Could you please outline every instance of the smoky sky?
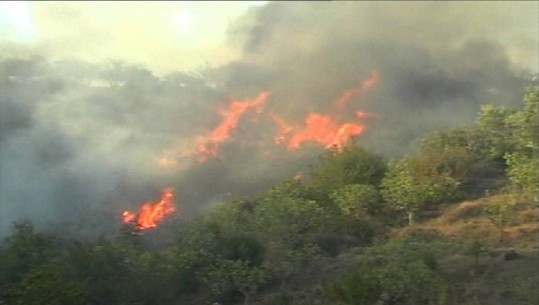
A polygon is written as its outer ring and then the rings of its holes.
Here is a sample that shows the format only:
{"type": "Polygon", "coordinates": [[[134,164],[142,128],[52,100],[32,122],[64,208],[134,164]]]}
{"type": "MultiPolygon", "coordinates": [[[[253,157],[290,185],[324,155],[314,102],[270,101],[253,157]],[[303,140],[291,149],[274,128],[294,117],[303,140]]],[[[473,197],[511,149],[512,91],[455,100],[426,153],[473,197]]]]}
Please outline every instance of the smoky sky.
{"type": "MultiPolygon", "coordinates": [[[[275,127],[268,115],[275,112],[291,122],[301,123],[309,112],[328,113],[334,100],[344,91],[355,87],[375,71],[380,77],[380,82],[363,96],[352,99],[346,109],[351,114],[358,109],[374,114],[375,118],[363,121],[367,129],[354,141],[388,158],[412,152],[417,139],[429,131],[472,123],[481,105],[486,103],[516,107],[520,104],[530,68],[538,61],[528,54],[536,50],[537,42],[535,14],[517,15],[527,11],[522,4],[495,3],[425,2],[416,3],[386,2],[334,3],[272,2],[262,6],[252,8],[228,28],[229,43],[243,52],[238,60],[196,72],[176,71],[159,77],[148,67],[118,59],[99,63],[91,63],[78,59],[51,60],[36,48],[22,53],[9,52],[25,46],[3,48],[0,57],[0,235],[7,232],[12,222],[24,218],[32,220],[39,226],[68,228],[76,234],[87,232],[111,232],[118,226],[121,210],[136,208],[142,202],[157,199],[162,188],[170,185],[176,190],[180,217],[201,210],[231,193],[254,194],[283,178],[308,168],[324,150],[311,144],[291,153],[272,143],[275,127]],[[231,101],[254,98],[263,90],[271,93],[260,115],[249,113],[240,119],[229,140],[219,145],[219,157],[200,164],[184,158],[174,168],[161,168],[156,162],[165,150],[188,148],[200,136],[215,128],[220,120],[219,110],[231,101]]],[[[537,9],[537,5],[530,3],[527,8],[537,9]]]]}

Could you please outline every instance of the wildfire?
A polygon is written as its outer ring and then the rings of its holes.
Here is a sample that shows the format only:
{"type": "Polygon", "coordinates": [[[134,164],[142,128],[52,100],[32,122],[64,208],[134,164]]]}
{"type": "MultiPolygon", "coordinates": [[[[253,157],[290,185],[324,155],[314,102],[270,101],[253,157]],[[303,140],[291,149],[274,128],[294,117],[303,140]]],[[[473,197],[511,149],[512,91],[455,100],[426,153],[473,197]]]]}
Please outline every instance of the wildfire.
{"type": "MultiPolygon", "coordinates": [[[[347,106],[353,99],[361,97],[377,84],[380,79],[378,72],[372,71],[367,78],[362,80],[356,87],[344,91],[332,102],[329,114],[310,112],[305,118],[303,124],[289,124],[279,115],[274,113],[269,115],[277,128],[273,139],[273,143],[285,145],[289,150],[296,150],[303,142],[313,142],[325,148],[336,147],[340,150],[349,138],[361,134],[364,130],[363,120],[375,117],[374,115],[357,109],[353,111],[347,106]],[[355,117],[351,117],[350,113],[355,113],[355,117]]],[[[270,94],[269,92],[261,92],[257,97],[241,101],[233,100],[225,107],[218,109],[221,119],[217,126],[206,134],[197,137],[189,149],[172,150],[168,150],[157,161],[160,167],[170,168],[177,165],[178,157],[192,158],[199,163],[203,163],[209,159],[218,156],[220,145],[231,137],[231,133],[235,130],[241,117],[248,113],[260,114],[270,94]]]]}
{"type": "Polygon", "coordinates": [[[286,142],[286,136],[293,131],[294,131],[294,127],[290,125],[287,124],[284,119],[275,114],[271,114],[271,118],[276,125],[277,125],[277,129],[276,134],[274,137],[274,140],[275,144],[281,144],[286,142]]]}
{"type": "Polygon", "coordinates": [[[357,98],[362,96],[379,82],[380,78],[377,71],[372,71],[367,79],[360,82],[357,87],[345,91],[334,101],[333,105],[337,110],[341,110],[345,108],[348,102],[353,98],[357,98]]]}
{"type": "Polygon", "coordinates": [[[329,116],[316,113],[309,113],[302,128],[288,126],[281,118],[273,120],[280,123],[275,140],[278,143],[285,143],[289,150],[296,150],[304,142],[314,142],[326,148],[335,147],[340,150],[350,137],[360,134],[364,128],[362,125],[350,123],[338,124],[329,116]]]}
{"type": "Polygon", "coordinates": [[[219,125],[206,135],[199,137],[196,141],[193,149],[180,154],[185,157],[194,156],[197,162],[201,163],[210,158],[217,156],[219,144],[229,138],[231,131],[235,129],[240,118],[248,109],[254,109],[256,114],[260,114],[265,103],[270,93],[268,92],[262,92],[254,99],[242,101],[233,101],[229,104],[227,109],[220,109],[219,112],[222,118],[221,122],[219,125]]]}
{"type": "Polygon", "coordinates": [[[151,202],[145,203],[140,207],[139,211],[135,213],[128,211],[124,211],[122,214],[122,218],[124,223],[130,223],[134,222],[138,228],[144,230],[153,228],[157,226],[157,223],[161,221],[164,216],[171,213],[175,211],[175,208],[173,204],[173,191],[171,188],[167,188],[162,191],[161,196],[159,200],[153,203],[151,202]]]}
{"type": "MultiPolygon", "coordinates": [[[[370,89],[377,84],[380,78],[377,72],[373,70],[368,78],[364,80],[355,88],[344,91],[333,103],[333,116],[313,112],[309,113],[305,119],[303,126],[294,126],[289,124],[282,118],[277,115],[273,114],[272,119],[277,127],[276,134],[273,141],[277,144],[285,144],[289,150],[296,150],[303,142],[314,142],[326,148],[335,147],[339,150],[341,150],[349,138],[361,134],[365,127],[359,122],[338,123],[338,119],[345,110],[346,105],[351,99],[359,97],[363,95],[370,89]]],[[[357,109],[354,120],[360,120],[374,117],[374,115],[357,109]]]]}

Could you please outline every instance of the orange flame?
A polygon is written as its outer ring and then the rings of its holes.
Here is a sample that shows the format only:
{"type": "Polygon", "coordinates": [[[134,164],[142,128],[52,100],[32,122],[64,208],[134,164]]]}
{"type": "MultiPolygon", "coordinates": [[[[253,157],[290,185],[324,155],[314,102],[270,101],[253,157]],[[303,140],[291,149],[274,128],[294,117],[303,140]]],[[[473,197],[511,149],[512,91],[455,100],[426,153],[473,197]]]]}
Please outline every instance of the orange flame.
{"type": "MultiPolygon", "coordinates": [[[[272,141],[277,144],[285,144],[289,150],[295,150],[304,142],[314,142],[326,148],[335,146],[340,150],[348,139],[363,132],[364,128],[363,124],[351,122],[342,123],[343,115],[351,112],[345,109],[351,100],[362,96],[379,82],[380,77],[377,71],[372,71],[367,78],[363,80],[354,88],[346,90],[337,97],[332,103],[331,116],[318,113],[309,113],[304,121],[304,126],[290,125],[282,118],[274,113],[269,116],[278,128],[272,141]]],[[[178,155],[177,150],[166,150],[163,156],[156,161],[160,167],[170,168],[177,164],[178,157],[194,158],[198,163],[202,163],[209,159],[217,156],[220,144],[230,138],[232,132],[237,126],[240,119],[248,110],[253,109],[256,114],[260,114],[265,103],[270,94],[269,92],[262,92],[255,98],[242,101],[231,101],[226,108],[218,109],[222,120],[214,129],[196,139],[192,148],[181,151],[178,155]]],[[[357,110],[353,119],[360,120],[372,118],[376,115],[357,110]]]]}
{"type": "Polygon", "coordinates": [[[274,137],[274,143],[276,144],[280,144],[286,142],[286,138],[287,134],[288,134],[294,130],[294,127],[287,124],[284,120],[284,119],[275,114],[271,114],[271,118],[276,125],[277,125],[277,129],[276,134],[274,137]]]}
{"type": "Polygon", "coordinates": [[[222,118],[221,123],[207,135],[199,137],[196,142],[193,150],[182,154],[182,156],[192,156],[194,155],[197,162],[201,163],[210,158],[217,156],[219,143],[229,139],[231,131],[235,129],[240,118],[246,111],[252,108],[255,110],[256,114],[260,114],[265,103],[270,93],[268,92],[261,92],[255,99],[242,101],[232,101],[229,105],[228,109],[222,109],[219,111],[222,118]]]}
{"type": "MultiPolygon", "coordinates": [[[[337,120],[343,112],[349,101],[353,98],[360,97],[378,83],[380,78],[377,72],[373,70],[368,78],[364,80],[355,88],[344,91],[333,103],[333,116],[326,115],[312,112],[307,115],[303,127],[292,126],[288,124],[280,117],[274,114],[272,115],[272,119],[277,127],[276,134],[273,141],[277,144],[285,144],[289,150],[293,150],[298,149],[303,142],[314,142],[326,148],[335,147],[340,151],[343,147],[349,138],[361,134],[364,129],[364,125],[357,123],[338,123],[337,120]]],[[[359,110],[355,114],[357,119],[366,119],[375,117],[375,115],[359,110]]]]}
{"type": "Polygon", "coordinates": [[[373,87],[378,83],[380,79],[379,75],[376,71],[372,71],[367,79],[360,82],[357,87],[344,91],[335,101],[333,105],[337,110],[341,110],[345,108],[348,102],[353,98],[360,97],[373,87]]]}
{"type": "Polygon", "coordinates": [[[167,188],[162,191],[161,198],[157,202],[153,203],[144,203],[139,210],[137,214],[129,211],[124,211],[122,214],[122,219],[124,223],[130,223],[134,222],[139,229],[143,230],[153,228],[157,226],[157,223],[161,221],[164,216],[171,213],[175,211],[175,208],[172,201],[174,196],[172,188],[167,188]]]}
{"type": "Polygon", "coordinates": [[[288,139],[287,144],[288,149],[293,150],[297,149],[302,143],[308,141],[315,142],[326,148],[329,148],[335,146],[338,150],[342,149],[348,138],[360,134],[363,130],[363,126],[351,123],[341,124],[340,125],[334,122],[331,117],[315,113],[310,113],[306,119],[304,127],[300,130],[296,132],[288,139]]]}

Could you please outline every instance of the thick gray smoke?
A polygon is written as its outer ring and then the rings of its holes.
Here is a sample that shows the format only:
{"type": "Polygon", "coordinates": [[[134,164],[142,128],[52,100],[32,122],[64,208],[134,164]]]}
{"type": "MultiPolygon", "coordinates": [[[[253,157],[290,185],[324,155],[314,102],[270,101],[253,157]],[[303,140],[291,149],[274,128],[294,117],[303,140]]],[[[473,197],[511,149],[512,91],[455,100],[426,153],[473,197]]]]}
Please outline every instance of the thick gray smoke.
{"type": "Polygon", "coordinates": [[[354,87],[374,70],[380,75],[380,83],[362,97],[350,100],[349,111],[359,109],[376,114],[376,119],[366,121],[367,130],[355,140],[383,155],[393,156],[409,151],[418,137],[431,130],[472,122],[482,103],[513,106],[520,103],[525,82],[523,67],[530,67],[537,61],[529,58],[529,40],[535,41],[531,49],[536,52],[536,36],[529,37],[536,13],[513,18],[526,10],[501,3],[472,4],[450,3],[339,3],[275,2],[251,10],[230,28],[231,43],[242,44],[243,58],[225,66],[192,74],[178,72],[159,78],[146,68],[116,61],[98,65],[76,60],[53,62],[41,57],[20,59],[14,54],[7,53],[0,57],[0,235],[6,233],[12,221],[27,217],[40,226],[61,226],[79,233],[112,231],[118,224],[121,211],[157,197],[161,188],[168,186],[176,188],[182,213],[188,214],[229,193],[253,193],[305,167],[320,150],[309,148],[292,153],[271,144],[275,128],[267,114],[276,113],[292,122],[301,123],[308,111],[329,112],[332,102],[344,91],[354,87]],[[201,164],[180,158],[180,167],[163,169],[156,164],[163,151],[174,146],[188,148],[196,138],[216,127],[220,120],[217,109],[232,99],[254,98],[261,91],[271,91],[262,114],[242,117],[230,140],[220,147],[220,157],[201,164]]]}

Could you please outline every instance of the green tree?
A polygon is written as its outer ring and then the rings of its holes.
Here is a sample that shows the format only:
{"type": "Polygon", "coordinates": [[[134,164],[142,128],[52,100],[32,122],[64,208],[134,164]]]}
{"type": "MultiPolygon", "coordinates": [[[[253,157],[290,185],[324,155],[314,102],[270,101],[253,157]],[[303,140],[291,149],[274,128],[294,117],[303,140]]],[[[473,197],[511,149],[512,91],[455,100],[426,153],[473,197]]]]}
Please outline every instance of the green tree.
{"type": "Polygon", "coordinates": [[[507,171],[508,176],[513,185],[520,191],[529,194],[538,190],[539,186],[539,111],[539,86],[532,86],[527,89],[524,97],[522,109],[514,113],[507,118],[507,122],[512,128],[513,132],[512,137],[517,144],[514,150],[505,154],[505,158],[508,166],[507,171]]]}
{"type": "Polygon", "coordinates": [[[232,198],[217,205],[213,208],[210,215],[206,220],[213,225],[221,232],[231,235],[244,234],[248,232],[252,232],[254,210],[256,205],[254,201],[238,198],[232,198]]]}
{"type": "Polygon", "coordinates": [[[319,163],[312,169],[310,180],[306,183],[317,194],[323,199],[327,199],[331,192],[349,184],[364,184],[377,186],[384,174],[385,170],[385,164],[382,158],[362,148],[356,144],[350,143],[345,146],[341,152],[336,149],[329,149],[322,157],[319,163]]]}
{"type": "Polygon", "coordinates": [[[313,244],[308,244],[296,249],[280,249],[280,251],[274,251],[266,260],[264,264],[268,277],[274,280],[280,281],[279,289],[285,289],[288,282],[298,277],[308,269],[316,267],[321,258],[319,247],[313,244]]]}
{"type": "Polygon", "coordinates": [[[379,277],[375,270],[364,270],[362,269],[347,273],[340,279],[334,282],[325,284],[323,287],[324,296],[332,301],[336,301],[340,304],[353,305],[374,304],[379,298],[382,293],[382,289],[379,277]]]}
{"type": "Polygon", "coordinates": [[[372,185],[353,184],[346,185],[332,192],[330,197],[338,206],[343,215],[357,219],[361,219],[370,215],[377,214],[381,209],[381,205],[379,193],[372,185]]]}
{"type": "Polygon", "coordinates": [[[462,247],[461,251],[462,251],[464,255],[471,255],[474,259],[474,267],[477,269],[479,266],[479,261],[481,254],[485,252],[488,248],[487,241],[490,234],[491,233],[489,229],[483,230],[478,228],[474,226],[466,227],[464,231],[459,238],[459,243],[462,247]]]}
{"type": "Polygon", "coordinates": [[[480,159],[479,156],[474,155],[474,152],[470,146],[475,144],[470,143],[471,132],[466,129],[455,129],[449,131],[435,132],[424,136],[421,141],[421,148],[420,163],[423,171],[430,175],[435,176],[445,175],[459,181],[463,181],[467,179],[470,174],[469,171],[472,164],[480,159]]]}
{"type": "Polygon", "coordinates": [[[514,148],[514,141],[511,136],[512,134],[511,127],[508,123],[508,119],[514,112],[514,111],[502,106],[494,106],[489,104],[481,105],[481,111],[476,120],[478,128],[481,133],[483,140],[487,142],[486,149],[483,151],[484,157],[496,160],[503,161],[503,155],[514,148]]]}
{"type": "Polygon", "coordinates": [[[336,301],[349,305],[373,304],[377,301],[387,304],[404,304],[408,305],[423,304],[434,304],[442,299],[447,285],[443,276],[436,268],[436,258],[444,249],[443,244],[436,242],[427,243],[404,239],[399,241],[391,241],[383,245],[372,247],[364,253],[363,262],[341,278],[325,286],[324,293],[330,300],[336,301]]]}
{"type": "Polygon", "coordinates": [[[16,282],[22,279],[26,273],[47,263],[59,254],[58,242],[53,237],[46,234],[36,232],[33,224],[27,220],[14,223],[12,234],[5,238],[0,246],[0,288],[3,284],[16,282]]]}
{"type": "Polygon", "coordinates": [[[205,281],[215,295],[221,295],[230,290],[239,292],[243,297],[245,305],[249,304],[252,297],[256,293],[260,286],[264,284],[266,280],[266,273],[263,268],[250,266],[247,262],[239,260],[218,260],[205,277],[205,281]]]}
{"type": "Polygon", "coordinates": [[[290,188],[298,182],[287,180],[271,189],[260,198],[254,212],[254,218],[257,235],[266,243],[271,245],[280,244],[290,249],[312,242],[315,236],[327,229],[329,217],[328,209],[320,205],[317,201],[303,198],[300,194],[293,192],[289,192],[290,188]]]}
{"type": "Polygon", "coordinates": [[[264,248],[262,244],[255,236],[244,234],[242,235],[227,236],[222,238],[218,241],[217,254],[224,259],[233,260],[242,260],[253,266],[260,266],[263,261],[264,248]]]}
{"type": "Polygon", "coordinates": [[[505,228],[513,221],[515,212],[515,204],[511,202],[496,202],[487,206],[483,210],[488,219],[496,226],[499,232],[499,241],[502,242],[504,241],[505,232],[505,228]]]}
{"type": "Polygon", "coordinates": [[[67,304],[74,305],[81,305],[86,304],[83,297],[80,287],[75,283],[63,280],[58,272],[58,268],[51,264],[25,273],[21,281],[12,283],[0,292],[0,304],[13,305],[63,305],[67,304]]]}
{"type": "Polygon", "coordinates": [[[388,170],[381,184],[381,192],[384,200],[398,209],[405,211],[408,217],[408,224],[413,225],[416,213],[428,203],[435,203],[456,198],[458,195],[458,181],[446,174],[432,175],[425,171],[418,159],[408,156],[390,162],[388,170]]]}

